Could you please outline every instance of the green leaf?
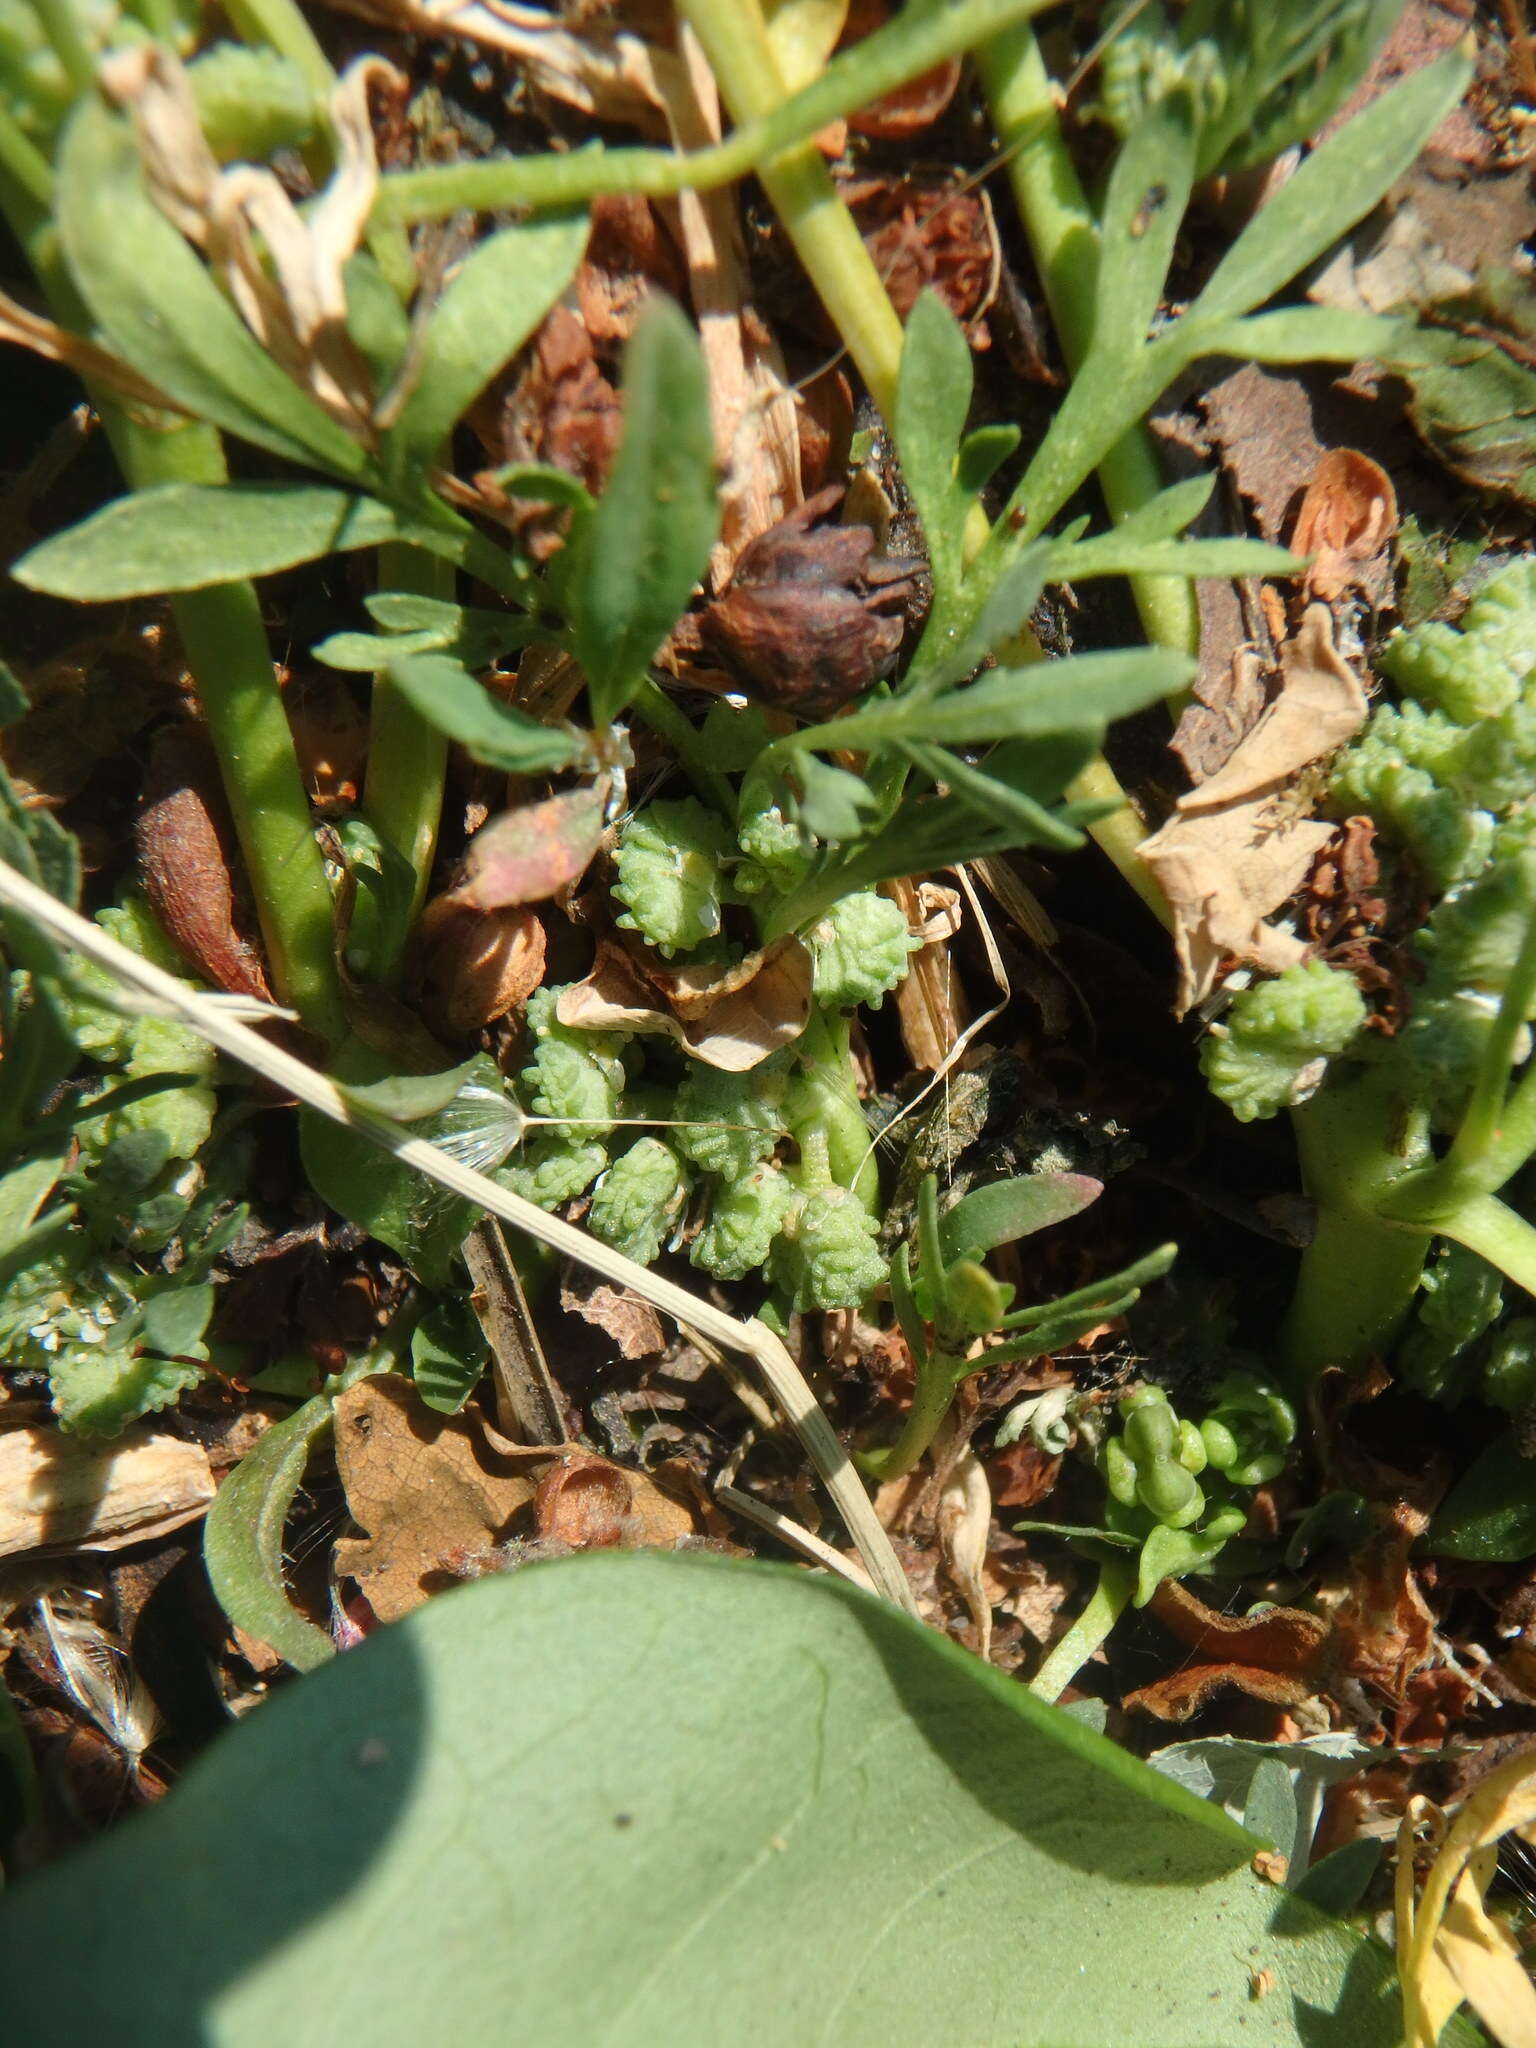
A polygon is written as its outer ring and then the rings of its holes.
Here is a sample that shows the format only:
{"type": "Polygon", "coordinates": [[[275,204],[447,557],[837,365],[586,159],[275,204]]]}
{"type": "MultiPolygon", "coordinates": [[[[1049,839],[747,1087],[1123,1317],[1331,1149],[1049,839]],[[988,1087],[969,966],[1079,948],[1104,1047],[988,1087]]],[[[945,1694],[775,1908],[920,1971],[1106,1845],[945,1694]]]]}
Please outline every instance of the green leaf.
{"type": "Polygon", "coordinates": [[[894,698],[800,734],[800,743],[863,748],[909,738],[965,746],[1006,739],[1039,739],[1064,732],[1101,728],[1179,689],[1194,673],[1195,663],[1183,654],[1159,647],[1069,657],[1016,669],[992,669],[970,686],[927,699],[894,698]]]}
{"type": "Polygon", "coordinates": [[[578,755],[580,738],[573,730],[546,727],[523,712],[500,702],[456,656],[441,651],[391,658],[383,672],[425,721],[465,747],[474,760],[509,773],[532,774],[566,766],[578,755]]]}
{"type": "Polygon", "coordinates": [[[80,98],[63,135],[57,181],[59,235],[74,281],[110,348],[185,410],[278,455],[350,478],[362,477],[369,465],[364,451],[317,403],[293,384],[246,328],[191,247],[147,196],[130,125],[93,93],[80,98]]]}
{"type": "Polygon", "coordinates": [[[86,1435],[115,1436],[140,1416],[170,1407],[202,1377],[201,1367],[144,1356],[102,1344],[75,1344],[62,1349],[50,1360],[49,1377],[53,1407],[63,1429],[86,1435]]]}
{"type": "Polygon", "coordinates": [[[1252,1875],[1252,1840],[1223,1816],[935,1633],[852,1589],[777,1567],[635,1552],[543,1564],[451,1591],[273,1699],[223,1737],[164,1801],[103,1840],[7,1890],[0,1928],[8,2028],[38,2048],[109,2038],[129,2048],[202,2039],[221,2048],[499,2041],[513,2013],[520,2038],[627,2048],[739,2040],[780,2048],[815,2040],[847,2048],[1233,2048],[1361,2048],[1398,2039],[1397,2001],[1387,1952],[1252,1875]],[[1275,1989],[1253,2001],[1249,1972],[1263,1967],[1275,1989]],[[91,1928],[90,1968],[79,1967],[81,1926],[91,1928]]]}
{"type": "Polygon", "coordinates": [[[189,1285],[173,1283],[145,1299],[139,1339],[146,1348],[175,1359],[205,1355],[204,1336],[213,1311],[215,1291],[212,1283],[189,1285]]]}
{"type": "Polygon", "coordinates": [[[893,420],[903,477],[917,506],[933,570],[936,599],[958,589],[964,577],[964,529],[974,497],[957,473],[957,455],[965,428],[973,386],[972,354],[960,325],[934,291],[925,288],[914,305],[906,322],[893,420]]]}
{"type": "Polygon", "coordinates": [[[1102,1194],[1102,1183],[1082,1174],[1046,1172],[1019,1176],[974,1190],[943,1213],[940,1229],[944,1263],[981,1258],[991,1251],[1079,1214],[1102,1194]]]}
{"type": "Polygon", "coordinates": [[[969,496],[980,495],[1000,467],[1013,453],[1021,440],[1021,430],[1014,424],[996,423],[976,429],[961,441],[956,457],[955,474],[958,487],[969,496]]]}
{"type": "Polygon", "coordinates": [[[343,1095],[359,1106],[401,1122],[413,1122],[432,1116],[447,1108],[472,1080],[484,1076],[485,1064],[483,1055],[476,1055],[451,1070],[427,1075],[390,1075],[376,1082],[342,1084],[343,1095]]]}
{"type": "Polygon", "coordinates": [[[62,1136],[53,1140],[45,1150],[0,1175],[0,1256],[8,1254],[32,1226],[58,1179],[69,1150],[68,1138],[62,1136]]]}
{"type": "Polygon", "coordinates": [[[808,751],[795,757],[794,772],[800,791],[797,809],[799,822],[812,834],[835,843],[859,837],[879,811],[879,802],[866,779],[821,761],[808,751]]]}
{"type": "Polygon", "coordinates": [[[336,1655],[330,1636],[299,1613],[288,1597],[283,1573],[284,1529],[313,1451],[331,1432],[333,1408],[330,1396],[320,1394],[267,1430],[222,1483],[207,1514],[204,1530],[204,1559],[212,1590],[229,1620],[274,1650],[298,1671],[312,1671],[336,1655]]]}
{"type": "Polygon", "coordinates": [[[1184,349],[1186,362],[1193,356],[1230,355],[1255,362],[1282,363],[1334,360],[1352,363],[1371,356],[1385,361],[1402,352],[1407,323],[1396,317],[1342,309],[1300,306],[1208,323],[1191,317],[1170,337],[1184,349]]]}
{"type": "Polygon", "coordinates": [[[29,708],[29,700],[25,690],[9,665],[0,660],[0,728],[13,724],[25,715],[29,708]]]}
{"type": "Polygon", "coordinates": [[[1244,1827],[1290,1860],[1294,1857],[1297,1826],[1297,1800],[1290,1773],[1284,1762],[1272,1756],[1260,1760],[1249,1784],[1242,1818],[1244,1827]]]}
{"type": "Polygon", "coordinates": [[[427,1406],[442,1414],[458,1414],[485,1371],[488,1348],[484,1330],[466,1298],[442,1300],[429,1309],[412,1336],[411,1356],[414,1385],[427,1406]]]}
{"type": "Polygon", "coordinates": [[[1195,122],[1188,95],[1176,89],[1157,102],[1132,131],[1112,166],[1102,214],[1091,342],[1092,350],[1128,354],[1144,344],[1158,311],[1176,237],[1182,225],[1194,174],[1195,122]]]}
{"type": "Polygon", "coordinates": [[[275,573],[303,562],[407,536],[395,512],[372,498],[323,486],[276,484],[193,485],[172,483],[114,500],[86,520],[31,549],[10,571],[25,586],[55,596],[95,602],[203,588],[233,580],[275,573]]]}
{"type": "MultiPolygon", "coordinates": [[[[959,756],[939,748],[909,743],[905,751],[937,783],[943,783],[960,803],[1009,835],[1012,844],[1045,846],[1072,852],[1084,845],[1083,834],[1050,812],[1036,796],[1010,779],[974,767],[959,756]]],[[[1093,737],[1088,735],[1077,749],[1079,765],[1093,752],[1093,737]]]]}
{"type": "Polygon", "coordinates": [[[441,461],[450,431],[493,376],[528,339],[569,283],[586,246],[589,224],[586,214],[550,214],[497,231],[477,246],[449,282],[427,325],[417,379],[396,424],[385,437],[385,463],[402,481],[421,466],[441,461]]]}
{"type": "Polygon", "coordinates": [[[1418,70],[1375,100],[1313,152],[1256,214],[1221,261],[1185,317],[1197,321],[1244,313],[1265,302],[1362,219],[1413,161],[1445,114],[1460,100],[1473,76],[1472,60],[1456,51],[1418,70]]]}
{"type": "Polygon", "coordinates": [[[624,355],[624,432],[606,490],[593,514],[582,523],[566,552],[574,556],[566,583],[575,651],[587,677],[593,722],[604,726],[620,714],[705,572],[720,520],[706,371],[697,337],[678,307],[658,298],[642,314],[624,355]]]}
{"type": "Polygon", "coordinates": [[[1384,1844],[1373,1837],[1362,1837],[1346,1843],[1322,1858],[1303,1873],[1292,1886],[1293,1894],[1321,1912],[1340,1918],[1356,1911],[1380,1866],[1384,1844]]]}
{"type": "Polygon", "coordinates": [[[1422,1548],[1431,1556],[1451,1557],[1481,1563],[1519,1561],[1536,1554],[1536,1460],[1523,1457],[1513,1429],[1501,1433],[1476,1457],[1442,1503],[1422,1541],[1422,1548]]]}

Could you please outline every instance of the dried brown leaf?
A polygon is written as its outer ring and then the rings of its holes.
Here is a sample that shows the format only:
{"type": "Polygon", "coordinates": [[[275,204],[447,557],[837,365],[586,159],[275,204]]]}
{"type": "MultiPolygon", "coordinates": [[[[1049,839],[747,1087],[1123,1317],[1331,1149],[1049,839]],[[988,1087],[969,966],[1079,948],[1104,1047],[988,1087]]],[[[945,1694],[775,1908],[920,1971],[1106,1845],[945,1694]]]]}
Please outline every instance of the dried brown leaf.
{"type": "Polygon", "coordinates": [[[534,1509],[539,1537],[579,1549],[607,1547],[671,1549],[703,1532],[701,1521],[691,1509],[674,1499],[644,1473],[628,1471],[592,1453],[577,1451],[562,1455],[539,1482],[534,1509]]]}
{"type": "Polygon", "coordinates": [[[419,1606],[468,1561],[504,1543],[515,1520],[535,1497],[537,1468],[548,1454],[508,1444],[470,1409],[451,1417],[428,1410],[404,1379],[374,1375],[355,1384],[336,1403],[335,1438],[337,1464],[351,1513],[365,1535],[337,1543],[337,1571],[355,1580],[379,1620],[393,1620],[419,1606]]]}
{"type": "Polygon", "coordinates": [[[1171,1676],[1126,1694],[1124,1704],[1169,1721],[1186,1721],[1220,1691],[1232,1686],[1253,1698],[1294,1707],[1313,1694],[1329,1657],[1329,1623],[1301,1610],[1274,1606],[1247,1617],[1217,1613],[1176,1581],[1166,1581],[1151,1598],[1151,1611],[1189,1651],[1188,1662],[1171,1676]]]}
{"type": "Polygon", "coordinates": [[[1331,449],[1323,456],[1306,490],[1289,543],[1293,553],[1314,557],[1304,579],[1306,589],[1327,602],[1335,602],[1349,591],[1358,591],[1379,607],[1390,596],[1392,584],[1391,546],[1398,525],[1396,495],[1390,478],[1377,462],[1353,449],[1331,449]]]}
{"type": "Polygon", "coordinates": [[[665,974],[644,972],[625,949],[609,940],[600,941],[594,966],[585,980],[564,991],[556,1007],[560,1022],[571,1027],[665,1033],[701,1062],[730,1072],[746,1072],[801,1035],[810,1009],[811,963],[807,948],[791,934],[727,971],[690,967],[665,974]]]}
{"type": "Polygon", "coordinates": [[[232,870],[235,837],[212,745],[204,728],[184,725],[168,728],[157,740],[148,773],[143,803],[134,828],[143,890],[172,943],[204,979],[220,990],[272,1001],[261,953],[238,926],[232,870]]]}
{"type": "Polygon", "coordinates": [[[547,942],[544,924],[532,907],[512,907],[479,911],[462,909],[449,897],[427,907],[418,930],[417,945],[424,1017],[432,1029],[448,1040],[465,1036],[506,1015],[542,984],[545,975],[547,942]]]}
{"type": "Polygon", "coordinates": [[[630,1361],[655,1356],[665,1348],[666,1334],[656,1309],[629,1290],[613,1285],[584,1270],[573,1270],[561,1288],[560,1305],[611,1337],[620,1357],[630,1361]]]}
{"type": "Polygon", "coordinates": [[[1294,894],[1335,828],[1301,813],[1292,784],[1301,770],[1335,750],[1363,724],[1367,706],[1360,682],[1336,652],[1327,607],[1313,603],[1282,655],[1282,688],[1256,725],[1213,778],[1179,799],[1175,814],[1140,850],[1173,908],[1180,982],[1177,1006],[1181,1014],[1211,992],[1224,960],[1233,959],[1276,972],[1303,959],[1305,947],[1294,930],[1264,921],[1294,894]]]}

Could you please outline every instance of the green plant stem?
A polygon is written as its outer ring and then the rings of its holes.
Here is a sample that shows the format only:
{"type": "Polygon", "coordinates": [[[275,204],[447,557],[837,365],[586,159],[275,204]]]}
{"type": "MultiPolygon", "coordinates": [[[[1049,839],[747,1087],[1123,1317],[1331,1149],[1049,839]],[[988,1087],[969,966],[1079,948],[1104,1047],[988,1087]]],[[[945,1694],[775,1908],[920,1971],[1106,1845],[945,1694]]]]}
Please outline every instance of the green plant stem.
{"type": "Polygon", "coordinates": [[[1384,1218],[1383,1200],[1428,1157],[1427,1116],[1404,1102],[1385,1068],[1374,1067],[1332,1082],[1324,1095],[1292,1113],[1305,1186],[1317,1205],[1316,1235],[1303,1254],[1296,1289],[1280,1336],[1281,1355],[1294,1371],[1309,1377],[1332,1365],[1354,1370],[1388,1348],[1408,1316],[1429,1245],[1429,1226],[1384,1218]]]}
{"type": "MultiPolygon", "coordinates": [[[[447,735],[424,720],[407,698],[381,673],[373,681],[364,810],[378,837],[410,863],[414,877],[409,923],[413,924],[426,894],[440,824],[448,749],[447,735]]],[[[454,596],[453,565],[408,543],[388,542],[380,549],[379,588],[448,600],[454,596]]],[[[380,962],[378,978],[388,986],[399,976],[399,952],[394,959],[380,962]]]]}
{"type": "Polygon", "coordinates": [[[289,0],[226,0],[223,9],[237,35],[248,44],[267,46],[292,62],[319,96],[328,97],[336,85],[336,76],[328,58],[301,10],[289,0]]]}
{"type": "Polygon", "coordinates": [[[1135,1558],[1112,1557],[1102,1564],[1097,1584],[1086,1606],[1051,1650],[1028,1687],[1032,1694],[1054,1703],[1097,1649],[1102,1645],[1130,1603],[1135,1590],[1137,1573],[1135,1558]]]}
{"type": "MultiPolygon", "coordinates": [[[[334,957],[332,902],[254,588],[248,581],[180,594],[170,604],[214,745],[252,888],[277,996],[329,1043],[339,1042],[347,1027],[334,957]]],[[[164,482],[221,483],[228,477],[217,431],[195,424],[156,434],[110,410],[102,415],[129,485],[140,489],[164,482]]]]}
{"type": "Polygon", "coordinates": [[[969,1362],[934,1351],[925,1361],[913,1360],[916,1376],[913,1396],[902,1430],[894,1443],[887,1448],[859,1453],[857,1460],[860,1468],[880,1483],[906,1476],[927,1452],[950,1411],[958,1386],[969,1372],[983,1370],[988,1362],[983,1356],[969,1362]]]}
{"type": "Polygon", "coordinates": [[[96,65],[95,56],[81,29],[73,0],[33,0],[33,9],[52,49],[76,94],[81,96],[94,90],[96,65]]]}
{"type": "Polygon", "coordinates": [[[645,678],[630,701],[629,710],[669,743],[700,798],[734,826],[738,809],[735,792],[728,779],[711,766],[702,748],[698,731],[682,711],[650,677],[645,678]]]}
{"type": "Polygon", "coordinates": [[[586,149],[563,156],[547,155],[394,173],[383,179],[374,217],[404,223],[443,218],[465,209],[480,211],[573,206],[613,192],[670,198],[685,190],[712,190],[755,172],[761,163],[812,139],[823,128],[1012,24],[1042,10],[1049,0],[948,0],[945,6],[903,10],[888,24],[829,62],[819,79],[760,119],[748,119],[722,144],[688,153],[650,149],[586,149]]]}
{"type": "Polygon", "coordinates": [[[50,216],[53,200],[53,177],[49,163],[6,108],[0,104],[0,202],[24,246],[50,216]]]}
{"type": "MultiPolygon", "coordinates": [[[[1098,269],[1098,227],[1062,134],[1052,83],[1031,27],[1021,23],[986,41],[975,56],[1001,149],[1008,152],[1007,174],[1069,369],[1076,373],[1091,342],[1098,269]]],[[[1128,579],[1149,640],[1188,653],[1199,653],[1199,611],[1188,579],[1134,574],[1128,579]]],[[[1118,521],[1143,505],[1163,487],[1164,477],[1149,431],[1140,425],[1113,447],[1098,467],[1099,480],[1111,517],[1118,521]]]]}
{"type": "Polygon", "coordinates": [[[1488,1261],[1527,1293],[1536,1295],[1536,1228],[1506,1204],[1491,1194],[1475,1196],[1436,1224],[1436,1233],[1451,1238],[1488,1261]]]}
{"type": "MultiPolygon", "coordinates": [[[[819,151],[809,143],[758,164],[758,176],[815,289],[884,418],[892,417],[902,349],[902,328],[877,269],[819,151]]],[[[758,0],[677,0],[678,13],[688,22],[703,49],[734,122],[767,121],[785,105],[788,95],[779,59],[766,30],[758,0]]]]}
{"type": "Polygon", "coordinates": [[[1512,1092],[1509,1078],[1520,1033],[1536,998],[1536,923],[1533,919],[1523,941],[1482,1056],[1474,1089],[1443,1168],[1448,1185],[1461,1191],[1492,1191],[1514,1172],[1536,1146],[1536,1097],[1530,1090],[1530,1077],[1512,1092]]]}

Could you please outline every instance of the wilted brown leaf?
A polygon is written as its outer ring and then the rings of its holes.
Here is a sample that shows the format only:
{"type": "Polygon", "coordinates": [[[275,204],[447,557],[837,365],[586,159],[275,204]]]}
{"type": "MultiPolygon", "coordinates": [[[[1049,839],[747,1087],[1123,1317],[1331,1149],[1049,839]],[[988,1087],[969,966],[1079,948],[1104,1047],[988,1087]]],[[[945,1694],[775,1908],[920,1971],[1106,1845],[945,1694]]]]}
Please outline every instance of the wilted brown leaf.
{"type": "Polygon", "coordinates": [[[532,908],[518,907],[478,911],[461,908],[450,895],[428,905],[419,924],[416,943],[424,1015],[430,1027],[449,1040],[467,1035],[505,1015],[543,983],[546,960],[546,933],[542,920],[532,908]]]}
{"type": "Polygon", "coordinates": [[[702,1532],[693,1511],[668,1495],[646,1474],[628,1471],[594,1454],[579,1450],[561,1456],[539,1482],[534,1509],[539,1537],[579,1548],[620,1547],[674,1548],[702,1532]]]}
{"type": "Polygon", "coordinates": [[[1151,1611],[1190,1652],[1184,1667],[1169,1676],[1125,1695],[1124,1704],[1169,1721],[1187,1721],[1223,1688],[1234,1687],[1256,1699],[1295,1707],[1315,1692],[1327,1663],[1330,1633],[1327,1621],[1298,1609],[1271,1607],[1246,1617],[1216,1613],[1176,1581],[1165,1581],[1151,1599],[1151,1611]]]}
{"type": "Polygon", "coordinates": [[[665,1033],[704,1063],[731,1072],[745,1072],[800,1036],[810,1011],[811,959],[802,942],[791,934],[729,969],[686,968],[661,972],[642,968],[625,948],[609,940],[600,941],[594,966],[585,980],[566,990],[557,1004],[558,1021],[571,1027],[665,1033]]]}
{"type": "Polygon", "coordinates": [[[471,1411],[448,1417],[427,1409],[404,1379],[376,1375],[362,1380],[338,1398],[335,1417],[336,1459],[352,1516],[366,1534],[337,1543],[337,1571],[355,1580],[379,1620],[392,1620],[420,1605],[468,1561],[505,1541],[516,1518],[534,1498],[537,1474],[549,1452],[510,1445],[471,1411]]]}
{"type": "Polygon", "coordinates": [[[146,780],[145,796],[134,830],[144,891],[171,941],[201,977],[216,988],[270,1002],[272,997],[258,948],[238,929],[232,872],[235,838],[212,745],[204,728],[185,724],[167,728],[157,741],[146,780]]]}
{"type": "Polygon", "coordinates": [[[1306,490],[1291,537],[1291,552],[1314,557],[1304,579],[1306,589],[1325,601],[1335,602],[1349,590],[1358,590],[1378,607],[1387,601],[1392,589],[1391,544],[1397,531],[1397,506],[1394,485],[1379,464],[1354,449],[1333,449],[1324,454],[1306,490]]]}
{"type": "Polygon", "coordinates": [[[655,1356],[665,1348],[666,1336],[658,1311],[631,1291],[600,1279],[596,1275],[579,1268],[572,1271],[562,1285],[560,1303],[563,1309],[577,1314],[611,1338],[621,1358],[632,1360],[655,1356]]]}
{"type": "Polygon", "coordinates": [[[519,806],[495,816],[470,840],[461,871],[449,893],[452,901],[481,911],[546,901],[578,881],[594,857],[603,834],[604,791],[596,786],[565,791],[534,803],[519,806]]]}
{"type": "Polygon", "coordinates": [[[1335,827],[1306,817],[1291,786],[1301,770],[1332,752],[1360,728],[1367,711],[1360,681],[1336,653],[1327,607],[1313,603],[1282,655],[1282,688],[1253,729],[1212,778],[1179,799],[1174,816],[1140,849],[1175,913],[1174,939],[1180,974],[1177,1008],[1181,1014],[1210,993],[1225,960],[1232,959],[1276,972],[1303,959],[1305,947],[1294,930],[1264,921],[1294,894],[1335,827]]]}

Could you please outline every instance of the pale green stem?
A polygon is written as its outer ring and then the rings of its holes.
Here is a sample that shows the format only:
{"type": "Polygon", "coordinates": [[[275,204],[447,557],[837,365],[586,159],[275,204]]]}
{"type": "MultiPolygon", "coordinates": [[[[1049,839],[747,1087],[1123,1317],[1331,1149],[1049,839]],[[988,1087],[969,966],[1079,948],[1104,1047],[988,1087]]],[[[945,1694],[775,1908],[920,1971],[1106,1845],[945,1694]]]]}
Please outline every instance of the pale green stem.
{"type": "Polygon", "coordinates": [[[1426,1115],[1404,1102],[1388,1068],[1371,1067],[1358,1077],[1333,1082],[1322,1096],[1292,1113],[1305,1187],[1317,1204],[1316,1235],[1303,1254],[1297,1284],[1281,1334],[1281,1354],[1294,1369],[1309,1377],[1332,1365],[1354,1370],[1388,1350],[1410,1312],[1433,1226],[1384,1220],[1385,1200],[1428,1158],[1426,1115]]]}
{"type": "MultiPolygon", "coordinates": [[[[1008,151],[1007,174],[1069,369],[1077,371],[1089,346],[1097,291],[1098,227],[1062,134],[1052,83],[1031,28],[1023,23],[989,40],[975,54],[1001,150],[1008,151]]],[[[1149,430],[1139,424],[1108,452],[1099,466],[1099,480],[1111,517],[1117,521],[1143,506],[1166,482],[1149,430]]],[[[1149,640],[1196,655],[1199,648],[1199,611],[1192,584],[1185,578],[1133,575],[1128,579],[1149,640]]]]}
{"type": "MultiPolygon", "coordinates": [[[[441,817],[448,748],[447,735],[424,720],[417,708],[381,673],[373,681],[364,810],[379,838],[409,862],[414,878],[410,916],[400,942],[419,913],[428,885],[441,817]]],[[[409,544],[394,542],[380,548],[379,588],[450,600],[454,593],[454,565],[409,544]]],[[[379,963],[377,978],[388,986],[398,975],[399,956],[379,963]]]]}
{"type": "MultiPolygon", "coordinates": [[[[181,594],[171,599],[171,608],[216,752],[256,904],[277,998],[297,1011],[307,1025],[334,1044],[347,1027],[334,958],[334,919],[331,899],[255,589],[244,580],[181,594]]],[[[228,476],[217,431],[192,424],[159,434],[106,412],[103,416],[125,474],[134,489],[170,482],[224,483],[228,476]]]]}
{"type": "Polygon", "coordinates": [[[96,62],[95,55],[81,29],[72,0],[32,0],[33,11],[52,49],[75,92],[82,96],[94,89],[96,62]]]}
{"type": "Polygon", "coordinates": [[[4,106],[0,104],[0,199],[24,246],[52,212],[53,176],[47,160],[4,106]]]}
{"type": "Polygon", "coordinates": [[[247,43],[268,46],[292,62],[318,94],[326,98],[336,85],[335,73],[323,49],[300,9],[287,0],[223,0],[223,11],[239,37],[247,43]]]}
{"type": "Polygon", "coordinates": [[[930,1447],[950,1411],[958,1387],[969,1371],[982,1371],[989,1362],[983,1357],[969,1363],[936,1351],[926,1361],[914,1360],[915,1384],[911,1403],[902,1429],[894,1444],[884,1449],[859,1453],[856,1460],[861,1469],[881,1483],[903,1477],[912,1471],[930,1447]]]}
{"type": "Polygon", "coordinates": [[[1028,1686],[1030,1691],[1046,1701],[1055,1702],[1098,1648],[1103,1644],[1131,1601],[1136,1585],[1137,1570],[1134,1558],[1113,1557],[1102,1564],[1097,1585],[1086,1606],[1055,1645],[1028,1686]]]}
{"type": "Polygon", "coordinates": [[[1536,997],[1536,923],[1533,919],[1523,941],[1482,1056],[1472,1095],[1443,1166],[1448,1187],[1491,1192],[1524,1163],[1536,1134],[1529,1126],[1536,1107],[1526,1082],[1512,1092],[1509,1078],[1519,1038],[1536,997]]]}
{"type": "Polygon", "coordinates": [[[886,26],[829,62],[820,78],[760,119],[747,121],[722,144],[688,153],[647,149],[591,149],[389,174],[382,183],[375,217],[402,223],[447,217],[464,209],[487,211],[579,205],[610,192],[669,198],[683,191],[716,189],[757,171],[761,163],[807,142],[831,123],[1045,6],[1049,0],[948,0],[944,6],[905,10],[886,26]]]}
{"type": "MultiPolygon", "coordinates": [[[[886,419],[892,416],[903,341],[901,324],[874,263],[818,149],[808,143],[758,165],[758,175],[820,299],[837,328],[876,405],[886,419]]],[[[783,74],[756,0],[677,0],[678,11],[688,22],[706,55],[730,113],[738,125],[769,118],[783,106],[788,95],[783,74]]]]}
{"type": "Polygon", "coordinates": [[[1494,1195],[1480,1195],[1466,1202],[1451,1215],[1436,1222],[1436,1233],[1451,1238],[1488,1261],[1527,1293],[1536,1296],[1536,1228],[1494,1195]]]}
{"type": "Polygon", "coordinates": [[[645,678],[630,701],[630,711],[670,743],[686,775],[701,798],[733,826],[737,815],[736,793],[728,779],[709,764],[697,730],[682,711],[650,677],[645,678]]]}

